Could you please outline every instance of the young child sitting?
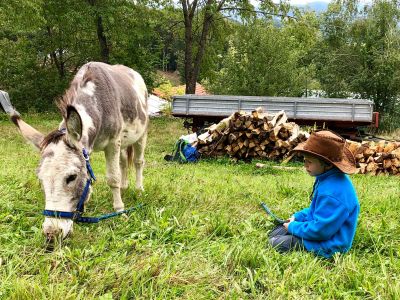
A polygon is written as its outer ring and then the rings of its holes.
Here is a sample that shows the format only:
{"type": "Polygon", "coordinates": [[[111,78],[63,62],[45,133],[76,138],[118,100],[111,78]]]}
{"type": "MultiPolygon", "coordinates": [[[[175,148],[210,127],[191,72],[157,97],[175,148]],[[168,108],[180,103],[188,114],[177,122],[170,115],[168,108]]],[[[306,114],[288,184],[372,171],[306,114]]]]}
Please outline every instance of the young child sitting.
{"type": "Polygon", "coordinates": [[[355,190],[347,174],[353,174],[356,170],[354,157],[345,145],[345,139],[333,132],[325,130],[312,133],[309,139],[304,143],[300,144],[293,150],[304,155],[304,166],[309,175],[316,177],[313,188],[310,207],[297,212],[285,223],[274,229],[269,236],[270,244],[280,252],[284,252],[294,249],[304,249],[329,259],[337,252],[345,253],[350,249],[354,238],[360,207],[355,190]]]}

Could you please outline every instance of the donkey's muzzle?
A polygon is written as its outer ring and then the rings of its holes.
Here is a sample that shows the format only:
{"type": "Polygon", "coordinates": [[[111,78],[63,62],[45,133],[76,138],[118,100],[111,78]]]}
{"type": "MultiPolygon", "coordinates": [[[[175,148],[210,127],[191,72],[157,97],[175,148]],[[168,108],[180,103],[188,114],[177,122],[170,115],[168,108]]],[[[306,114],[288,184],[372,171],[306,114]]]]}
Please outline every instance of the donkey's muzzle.
{"type": "Polygon", "coordinates": [[[43,225],[43,232],[45,236],[47,241],[52,241],[52,240],[60,238],[60,239],[64,239],[72,232],[73,228],[73,221],[69,219],[50,218],[46,217],[44,222],[43,225]]]}

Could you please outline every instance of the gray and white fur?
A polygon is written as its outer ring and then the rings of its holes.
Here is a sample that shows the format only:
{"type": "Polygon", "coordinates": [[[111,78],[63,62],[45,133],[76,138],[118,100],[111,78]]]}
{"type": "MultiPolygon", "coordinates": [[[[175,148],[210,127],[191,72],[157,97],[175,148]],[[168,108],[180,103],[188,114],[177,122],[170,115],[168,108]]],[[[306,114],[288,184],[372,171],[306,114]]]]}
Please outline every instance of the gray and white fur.
{"type": "MultiPolygon", "coordinates": [[[[104,151],[106,160],[106,178],[113,194],[113,206],[116,211],[124,210],[124,204],[121,198],[121,190],[128,188],[128,167],[133,163],[136,170],[136,190],[143,190],[143,180],[144,152],[146,144],[148,123],[147,104],[148,95],[146,86],[140,74],[123,65],[110,65],[99,62],[91,62],[82,66],[72,81],[69,88],[58,103],[63,119],[58,129],[45,136],[22,120],[18,113],[11,113],[11,118],[18,127],[25,138],[41,151],[41,160],[37,173],[44,191],[46,204],[44,209],[62,211],[74,211],[88,176],[82,152],[83,146],[90,153],[94,151],[104,151]],[[66,128],[66,132],[59,129],[66,128]]],[[[49,240],[61,233],[64,238],[72,231],[72,220],[50,218],[46,217],[42,229],[49,240]]]]}

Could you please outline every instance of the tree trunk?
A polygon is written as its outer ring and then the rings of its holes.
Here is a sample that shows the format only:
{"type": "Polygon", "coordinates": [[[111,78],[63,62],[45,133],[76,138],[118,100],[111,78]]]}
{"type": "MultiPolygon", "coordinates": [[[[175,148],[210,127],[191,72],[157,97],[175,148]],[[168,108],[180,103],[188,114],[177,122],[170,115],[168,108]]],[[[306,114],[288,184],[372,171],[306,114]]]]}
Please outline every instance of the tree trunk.
{"type": "MultiPolygon", "coordinates": [[[[213,19],[213,15],[211,11],[211,6],[214,0],[208,0],[205,9],[202,33],[200,38],[198,51],[196,55],[195,62],[193,66],[192,75],[189,82],[187,85],[190,89],[191,93],[195,94],[196,83],[199,76],[201,63],[204,56],[208,36],[211,25],[213,19]]],[[[225,1],[221,1],[219,8],[221,5],[225,1]]]]}
{"type": "Polygon", "coordinates": [[[100,50],[101,60],[106,63],[109,63],[109,48],[107,43],[107,39],[104,33],[104,29],[103,25],[102,18],[99,14],[97,17],[97,34],[99,42],[100,50]]]}
{"type": "MultiPolygon", "coordinates": [[[[60,78],[63,79],[65,76],[65,72],[64,63],[62,59],[62,49],[58,49],[58,51],[55,50],[50,52],[50,56],[52,61],[55,65],[56,67],[60,78]]],[[[48,25],[47,27],[47,31],[50,38],[51,39],[52,38],[52,34],[51,29],[48,25]]]]}
{"type": "Polygon", "coordinates": [[[185,66],[184,68],[185,72],[185,78],[186,88],[185,93],[188,94],[194,94],[194,90],[196,89],[191,87],[190,84],[192,81],[192,73],[193,75],[192,68],[192,59],[193,55],[192,51],[193,47],[192,24],[193,23],[188,24],[187,25],[185,21],[185,58],[184,62],[185,66]]]}
{"type": "Polygon", "coordinates": [[[182,7],[183,11],[185,28],[185,55],[184,64],[185,78],[186,88],[185,93],[190,94],[192,93],[188,83],[191,82],[192,74],[192,66],[193,56],[192,52],[193,46],[193,39],[192,28],[194,13],[197,7],[197,0],[194,1],[191,6],[186,0],[181,0],[182,7]]]}
{"type": "Polygon", "coordinates": [[[110,52],[106,36],[105,36],[102,17],[96,8],[96,0],[88,0],[88,3],[94,8],[96,17],[95,23],[96,21],[96,27],[97,35],[99,43],[101,61],[107,63],[109,63],[109,54],[110,52]]]}
{"type": "MultiPolygon", "coordinates": [[[[192,6],[185,0],[181,0],[183,10],[185,26],[185,64],[184,68],[185,72],[186,94],[195,94],[196,84],[200,71],[200,67],[205,51],[213,17],[212,6],[217,0],[208,0],[204,8],[204,16],[202,30],[197,52],[194,58],[193,49],[193,20],[194,14],[197,8],[197,0],[193,1],[192,6]]],[[[216,13],[221,10],[225,0],[221,0],[216,9],[216,13]]]]}

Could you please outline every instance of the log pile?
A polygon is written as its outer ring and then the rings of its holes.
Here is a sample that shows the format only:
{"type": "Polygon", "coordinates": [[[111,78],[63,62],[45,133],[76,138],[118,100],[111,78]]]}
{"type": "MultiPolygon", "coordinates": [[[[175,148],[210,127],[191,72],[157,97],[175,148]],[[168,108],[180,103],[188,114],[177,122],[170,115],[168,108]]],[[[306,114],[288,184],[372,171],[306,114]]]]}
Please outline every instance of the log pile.
{"type": "Polygon", "coordinates": [[[359,174],[382,175],[386,174],[391,175],[400,175],[400,142],[388,142],[383,140],[379,142],[367,142],[359,143],[347,140],[348,147],[355,157],[359,174]]]}
{"type": "MultiPolygon", "coordinates": [[[[237,112],[219,122],[209,127],[206,132],[198,136],[197,149],[203,156],[214,157],[227,155],[236,160],[253,158],[275,160],[289,160],[288,153],[300,143],[306,141],[309,136],[307,132],[301,131],[299,126],[292,122],[287,122],[287,117],[284,111],[274,114],[265,113],[259,108],[251,113],[237,112]]],[[[358,174],[382,175],[386,174],[391,175],[400,175],[400,142],[389,142],[383,140],[379,142],[370,142],[368,141],[360,143],[347,140],[347,146],[355,157],[358,170],[358,174]]]]}
{"type": "Polygon", "coordinates": [[[213,157],[227,155],[234,159],[265,158],[263,159],[278,160],[285,159],[290,151],[298,144],[304,141],[308,138],[309,134],[300,130],[299,126],[292,122],[287,122],[287,117],[283,110],[275,115],[264,113],[260,107],[251,113],[237,112],[226,118],[217,124],[210,126],[206,132],[198,137],[198,143],[197,148],[199,152],[206,156],[213,157]]]}

